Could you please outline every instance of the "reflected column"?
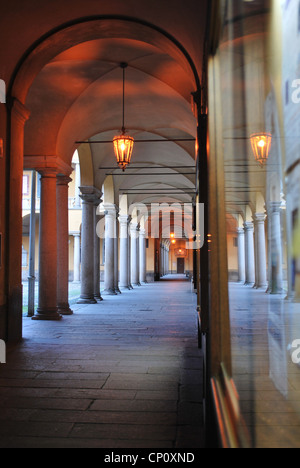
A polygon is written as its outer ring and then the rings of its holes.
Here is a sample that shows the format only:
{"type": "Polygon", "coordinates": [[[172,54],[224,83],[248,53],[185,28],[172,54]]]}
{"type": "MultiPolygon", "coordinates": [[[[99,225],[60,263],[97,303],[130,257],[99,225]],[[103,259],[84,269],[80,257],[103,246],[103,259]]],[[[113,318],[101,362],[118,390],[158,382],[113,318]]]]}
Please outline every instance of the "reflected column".
{"type": "Polygon", "coordinates": [[[253,286],[255,282],[255,262],[254,239],[254,226],[252,222],[247,222],[244,224],[245,232],[245,253],[246,263],[245,261],[246,267],[246,285],[250,285],[253,286]]]}
{"type": "Polygon", "coordinates": [[[238,281],[241,283],[245,284],[246,280],[245,259],[245,232],[243,228],[239,228],[237,229],[238,239],[238,281]]]}
{"type": "Polygon", "coordinates": [[[255,220],[256,245],[256,249],[257,249],[256,253],[257,265],[256,272],[257,270],[256,285],[257,288],[267,288],[267,261],[266,248],[265,225],[266,215],[263,213],[256,213],[254,218],[255,220]]]}
{"type": "Polygon", "coordinates": [[[282,245],[281,222],[281,202],[270,202],[271,214],[271,246],[270,250],[271,254],[270,264],[271,270],[270,272],[271,284],[269,289],[271,294],[278,294],[282,293],[283,287],[283,273],[282,266],[283,258],[282,245]]]}

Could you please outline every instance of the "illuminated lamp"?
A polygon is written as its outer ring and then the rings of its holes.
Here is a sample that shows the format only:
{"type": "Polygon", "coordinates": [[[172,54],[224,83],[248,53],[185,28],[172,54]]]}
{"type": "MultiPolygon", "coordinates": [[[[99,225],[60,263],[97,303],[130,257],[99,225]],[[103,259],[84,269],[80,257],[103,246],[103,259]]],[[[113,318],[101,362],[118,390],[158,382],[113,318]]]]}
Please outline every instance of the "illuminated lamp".
{"type": "Polygon", "coordinates": [[[253,152],[255,159],[262,167],[266,164],[268,159],[272,141],[272,135],[269,133],[258,133],[256,134],[252,134],[250,137],[253,152]]]}
{"type": "Polygon", "coordinates": [[[124,172],[127,166],[130,164],[133,151],[134,143],[134,138],[130,137],[131,136],[126,135],[125,122],[125,71],[128,66],[127,62],[120,65],[123,70],[123,116],[122,135],[114,137],[113,142],[115,155],[117,159],[118,164],[123,171],[124,172]]]}

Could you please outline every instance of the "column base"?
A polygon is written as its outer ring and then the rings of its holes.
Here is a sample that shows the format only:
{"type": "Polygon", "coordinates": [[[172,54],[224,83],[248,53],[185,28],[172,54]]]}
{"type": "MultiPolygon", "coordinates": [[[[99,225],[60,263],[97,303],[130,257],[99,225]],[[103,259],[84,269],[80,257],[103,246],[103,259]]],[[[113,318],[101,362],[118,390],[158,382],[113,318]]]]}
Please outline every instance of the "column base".
{"type": "Polygon", "coordinates": [[[94,295],[94,297],[97,302],[100,301],[100,302],[104,300],[103,299],[101,295],[102,294],[98,294],[94,295]]]}
{"type": "Polygon", "coordinates": [[[269,286],[268,285],[266,282],[265,284],[257,285],[254,286],[255,289],[262,289],[267,290],[265,289],[269,286]]]}
{"type": "Polygon", "coordinates": [[[63,316],[68,316],[73,315],[73,311],[70,308],[69,304],[60,304],[62,305],[58,305],[58,313],[62,315],[63,316]]]}
{"type": "Polygon", "coordinates": [[[120,287],[116,288],[115,287],[115,292],[118,294],[122,294],[121,290],[118,288],[120,287]]]}
{"type": "Polygon", "coordinates": [[[108,289],[103,291],[103,295],[110,296],[116,296],[117,294],[114,289],[108,289]]]}
{"type": "Polygon", "coordinates": [[[93,298],[95,297],[87,297],[81,296],[79,300],[78,299],[77,304],[97,304],[97,301],[93,298]]]}
{"type": "Polygon", "coordinates": [[[120,286],[120,290],[121,292],[124,291],[130,290],[133,288],[129,286],[120,286]]]}
{"type": "Polygon", "coordinates": [[[59,321],[63,318],[61,314],[58,311],[58,309],[48,309],[50,310],[44,309],[37,309],[37,314],[32,317],[32,320],[39,321],[43,320],[46,321],[59,321]]]}
{"type": "Polygon", "coordinates": [[[253,282],[247,282],[246,281],[245,286],[248,286],[254,288],[255,283],[253,282]]]}

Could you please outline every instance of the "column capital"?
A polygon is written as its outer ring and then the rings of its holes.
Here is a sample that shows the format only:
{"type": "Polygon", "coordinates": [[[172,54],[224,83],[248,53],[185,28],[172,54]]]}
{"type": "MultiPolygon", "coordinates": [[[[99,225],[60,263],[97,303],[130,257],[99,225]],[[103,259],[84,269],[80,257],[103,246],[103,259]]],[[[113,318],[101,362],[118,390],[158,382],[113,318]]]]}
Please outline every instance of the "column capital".
{"type": "Polygon", "coordinates": [[[118,215],[116,214],[120,211],[119,210],[117,206],[117,205],[110,203],[103,203],[102,206],[104,210],[105,215],[110,214],[111,214],[118,215]]]}
{"type": "Polygon", "coordinates": [[[270,202],[269,204],[271,213],[279,213],[281,208],[282,204],[281,202],[270,202]]]}
{"type": "Polygon", "coordinates": [[[237,227],[237,234],[240,235],[244,235],[245,231],[243,227],[239,227],[238,229],[237,227]]]}
{"type": "Polygon", "coordinates": [[[261,224],[259,223],[264,223],[267,217],[265,213],[255,213],[254,218],[254,220],[255,222],[261,224]]]}
{"type": "Polygon", "coordinates": [[[57,185],[64,186],[68,186],[68,184],[72,182],[72,180],[69,176],[65,175],[58,175],[57,178],[57,185]]]}
{"type": "Polygon", "coordinates": [[[83,203],[98,204],[100,204],[102,193],[101,191],[92,186],[81,186],[80,189],[81,193],[80,197],[83,201],[83,203]]]}
{"type": "Polygon", "coordinates": [[[119,219],[120,224],[124,224],[128,225],[128,224],[130,221],[130,216],[128,215],[119,215],[118,219],[119,219]]]}
{"type": "Polygon", "coordinates": [[[254,223],[252,222],[245,222],[244,225],[245,230],[248,231],[254,230],[254,223]]]}
{"type": "Polygon", "coordinates": [[[144,229],[140,229],[139,233],[140,237],[145,237],[146,235],[146,230],[144,229]]]}
{"type": "Polygon", "coordinates": [[[51,168],[44,168],[40,170],[39,169],[39,174],[40,174],[42,179],[49,178],[55,178],[56,180],[58,173],[57,168],[53,167],[51,168]]]}

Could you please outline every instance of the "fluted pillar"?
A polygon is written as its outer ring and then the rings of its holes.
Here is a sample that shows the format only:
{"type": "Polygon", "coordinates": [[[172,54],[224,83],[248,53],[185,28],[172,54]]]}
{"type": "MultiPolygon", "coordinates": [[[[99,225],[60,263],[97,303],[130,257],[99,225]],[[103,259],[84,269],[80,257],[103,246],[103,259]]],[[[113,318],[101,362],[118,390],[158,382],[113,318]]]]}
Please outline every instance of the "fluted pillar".
{"type": "Polygon", "coordinates": [[[136,223],[132,223],[130,224],[131,246],[131,282],[132,286],[138,286],[139,284],[139,272],[137,267],[138,263],[138,259],[139,259],[137,246],[138,246],[137,242],[138,238],[138,230],[137,232],[138,224],[136,223]]]}
{"type": "Polygon", "coordinates": [[[281,202],[273,202],[270,204],[271,212],[271,249],[270,247],[271,255],[270,264],[271,270],[270,275],[271,283],[269,287],[271,294],[275,294],[282,293],[283,287],[283,271],[282,267],[283,259],[282,244],[281,221],[281,202]]]}
{"type": "Polygon", "coordinates": [[[75,284],[79,284],[80,282],[80,233],[75,233],[73,234],[74,240],[74,277],[73,281],[75,284]]]}
{"type": "Polygon", "coordinates": [[[256,213],[254,217],[255,223],[256,247],[256,288],[267,288],[267,263],[266,246],[265,227],[265,223],[266,217],[265,213],[256,213]]]}
{"type": "Polygon", "coordinates": [[[102,204],[105,211],[105,288],[103,294],[108,295],[116,295],[115,288],[115,276],[114,272],[115,266],[115,256],[116,216],[116,206],[113,204],[106,203],[108,204],[102,204]]]}
{"type": "Polygon", "coordinates": [[[254,286],[255,281],[255,262],[254,239],[254,226],[252,222],[247,222],[244,224],[245,230],[245,241],[246,273],[246,284],[254,286]]]}
{"type": "Polygon", "coordinates": [[[58,251],[57,287],[57,300],[58,312],[62,315],[72,315],[73,311],[70,309],[69,300],[69,225],[68,220],[69,216],[68,203],[68,187],[72,179],[67,176],[57,176],[57,229],[58,251]]]}
{"type": "Polygon", "coordinates": [[[95,220],[94,218],[95,206],[96,201],[100,203],[101,192],[93,187],[81,187],[82,211],[82,245],[81,252],[82,250],[81,273],[81,295],[78,304],[96,304],[97,302],[94,297],[94,242],[95,220]]]}
{"type": "Polygon", "coordinates": [[[119,216],[120,240],[120,290],[125,289],[130,290],[129,273],[129,265],[128,267],[129,261],[128,229],[129,217],[126,215],[119,216]]]}
{"type": "Polygon", "coordinates": [[[142,284],[146,283],[146,240],[145,235],[146,237],[146,233],[145,229],[140,229],[139,234],[139,280],[140,284],[142,284]]]}
{"type": "Polygon", "coordinates": [[[245,255],[245,233],[244,228],[239,228],[237,229],[238,239],[238,280],[239,282],[244,284],[246,282],[245,255]]]}
{"type": "Polygon", "coordinates": [[[63,317],[58,313],[57,302],[57,273],[58,269],[57,246],[57,221],[56,186],[57,170],[48,168],[40,172],[41,176],[40,218],[39,245],[39,303],[36,315],[31,319],[36,320],[59,320],[63,317]]]}

